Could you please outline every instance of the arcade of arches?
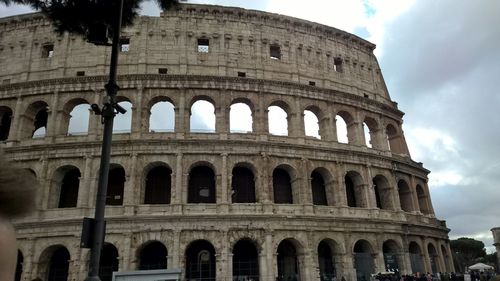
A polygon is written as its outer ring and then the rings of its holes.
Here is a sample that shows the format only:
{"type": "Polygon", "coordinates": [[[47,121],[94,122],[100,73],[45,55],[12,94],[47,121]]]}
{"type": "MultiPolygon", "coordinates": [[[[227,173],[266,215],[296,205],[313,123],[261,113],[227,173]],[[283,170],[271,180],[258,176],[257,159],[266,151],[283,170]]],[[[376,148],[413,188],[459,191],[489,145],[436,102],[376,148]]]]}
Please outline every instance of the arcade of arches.
{"type": "MultiPolygon", "coordinates": [[[[180,245],[158,240],[152,240],[145,242],[133,249],[126,249],[122,244],[105,243],[101,256],[101,266],[99,274],[102,281],[110,281],[113,271],[148,270],[155,269],[183,268],[183,280],[203,280],[207,281],[228,280],[259,280],[266,281],[277,280],[281,281],[292,280],[317,280],[324,281],[344,276],[348,280],[356,281],[369,280],[370,274],[382,271],[398,271],[402,273],[421,272],[453,272],[452,266],[447,259],[450,252],[449,243],[444,243],[437,240],[415,238],[406,249],[402,249],[402,239],[373,241],[373,234],[367,234],[367,239],[341,241],[329,238],[323,238],[315,245],[309,246],[300,238],[287,238],[277,240],[269,233],[263,241],[247,237],[240,238],[234,242],[218,241],[214,244],[210,240],[196,239],[180,245]],[[135,252],[135,258],[131,259],[123,254],[135,252]],[[184,245],[184,249],[178,247],[184,245]]],[[[67,281],[82,278],[79,267],[88,266],[87,261],[79,261],[80,253],[78,247],[68,247],[60,244],[46,247],[38,258],[30,253],[19,252],[16,280],[31,280],[37,278],[49,281],[67,281]]]]}

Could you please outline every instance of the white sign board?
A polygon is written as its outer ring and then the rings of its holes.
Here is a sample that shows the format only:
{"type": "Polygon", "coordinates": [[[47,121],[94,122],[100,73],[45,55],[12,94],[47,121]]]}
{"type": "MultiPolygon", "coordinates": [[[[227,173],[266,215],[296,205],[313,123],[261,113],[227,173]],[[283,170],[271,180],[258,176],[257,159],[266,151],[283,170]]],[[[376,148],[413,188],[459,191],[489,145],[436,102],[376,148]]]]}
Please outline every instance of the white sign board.
{"type": "Polygon", "coordinates": [[[139,271],[119,272],[113,272],[113,281],[181,281],[181,269],[167,269],[165,270],[143,270],[139,271]]]}

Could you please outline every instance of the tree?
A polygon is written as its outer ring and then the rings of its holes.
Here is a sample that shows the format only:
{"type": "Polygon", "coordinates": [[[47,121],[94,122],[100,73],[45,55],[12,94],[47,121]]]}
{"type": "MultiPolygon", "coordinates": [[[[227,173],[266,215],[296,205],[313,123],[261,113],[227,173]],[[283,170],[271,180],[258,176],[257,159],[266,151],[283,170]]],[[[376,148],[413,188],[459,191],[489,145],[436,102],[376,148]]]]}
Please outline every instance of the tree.
{"type": "MultiPolygon", "coordinates": [[[[112,28],[117,21],[119,5],[121,1],[111,0],[0,0],[4,5],[17,4],[28,5],[46,15],[59,33],[67,32],[80,35],[87,37],[92,30],[98,28],[107,27],[110,32],[106,36],[112,39],[112,28]]],[[[126,26],[131,25],[138,14],[140,4],[145,0],[124,0],[122,22],[122,26],[126,26]]],[[[178,4],[178,0],[155,0],[158,5],[161,9],[167,10],[172,8],[178,4]]]]}
{"type": "Polygon", "coordinates": [[[486,251],[483,242],[470,238],[463,237],[458,239],[450,241],[450,246],[452,250],[453,254],[454,261],[460,270],[464,270],[466,267],[471,265],[483,259],[486,255],[486,251]]]}

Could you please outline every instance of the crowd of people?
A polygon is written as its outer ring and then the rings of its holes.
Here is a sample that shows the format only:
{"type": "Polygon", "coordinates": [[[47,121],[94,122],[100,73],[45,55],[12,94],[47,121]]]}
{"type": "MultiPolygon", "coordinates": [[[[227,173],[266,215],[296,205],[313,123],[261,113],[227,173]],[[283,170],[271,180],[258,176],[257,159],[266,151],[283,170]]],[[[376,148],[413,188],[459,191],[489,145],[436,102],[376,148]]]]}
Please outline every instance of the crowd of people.
{"type": "Polygon", "coordinates": [[[471,271],[471,272],[464,274],[458,274],[453,272],[449,273],[445,272],[444,274],[440,272],[436,274],[426,273],[422,273],[418,272],[413,274],[401,275],[397,272],[388,274],[389,273],[380,273],[374,276],[373,281],[468,281],[469,279],[465,278],[466,274],[470,276],[470,281],[500,281],[500,275],[496,276],[494,272],[486,271],[471,271]]]}

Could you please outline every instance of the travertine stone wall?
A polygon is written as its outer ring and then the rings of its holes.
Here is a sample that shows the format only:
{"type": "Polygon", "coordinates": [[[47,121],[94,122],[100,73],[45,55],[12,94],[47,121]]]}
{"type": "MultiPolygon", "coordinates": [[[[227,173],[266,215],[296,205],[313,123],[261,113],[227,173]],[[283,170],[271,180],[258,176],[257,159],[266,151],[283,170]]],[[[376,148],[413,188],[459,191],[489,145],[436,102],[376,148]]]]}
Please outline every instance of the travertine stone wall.
{"type": "MultiPolygon", "coordinates": [[[[168,268],[186,268],[186,250],[193,241],[206,240],[215,248],[216,280],[233,280],[233,246],[243,239],[252,241],[258,252],[259,281],[274,281],[278,275],[278,246],[283,241],[291,241],[297,253],[299,280],[320,280],[318,245],[326,241],[332,253],[337,277],[345,276],[348,281],[356,280],[354,245],[360,241],[366,242],[374,264],[373,272],[385,271],[384,244],[392,244],[402,273],[413,272],[409,244],[417,243],[424,271],[454,271],[445,223],[435,218],[427,182],[428,169],[411,160],[402,129],[402,113],[390,99],[373,52],[375,45],[338,29],[284,16],[241,9],[199,5],[183,5],[179,10],[167,12],[160,17],[140,17],[134,26],[126,29],[122,36],[130,40],[129,51],[120,53],[119,100],[132,103],[130,132],[114,135],[111,162],[125,170],[123,205],[107,207],[107,242],[118,249],[119,271],[138,270],[141,250],[152,241],[161,242],[168,250],[168,268]],[[201,164],[215,171],[216,199],[214,204],[188,204],[188,183],[191,169],[201,164]],[[172,170],[170,204],[144,204],[145,182],[149,169],[160,164],[172,170]],[[247,166],[254,174],[256,202],[235,204],[231,199],[232,175],[233,167],[247,166]],[[198,100],[210,101],[215,109],[215,133],[196,133],[189,128],[191,107],[198,100]],[[170,101],[175,107],[175,129],[171,132],[151,132],[149,124],[152,106],[159,101],[170,101]],[[235,133],[230,130],[230,106],[238,102],[246,103],[252,111],[253,124],[252,133],[235,133]],[[290,174],[294,204],[274,204],[273,170],[282,167],[290,174]],[[277,104],[287,112],[288,136],[277,136],[269,133],[268,107],[277,104]],[[312,171],[319,171],[324,180],[327,205],[313,205],[311,177],[312,171]],[[321,140],[305,135],[304,110],[310,110],[318,117],[321,140]],[[345,176],[352,177],[360,206],[348,206],[345,176]],[[339,143],[336,124],[339,117],[346,121],[349,143],[339,143]],[[209,39],[209,53],[198,53],[197,39],[209,39]],[[281,47],[281,60],[270,58],[270,45],[281,47]],[[369,127],[372,148],[366,146],[363,122],[369,127]],[[159,68],[168,68],[168,74],[158,74],[159,68]],[[334,60],[342,62],[340,71],[335,65],[334,60]],[[244,72],[246,77],[238,77],[238,72],[244,72]]],[[[90,114],[88,131],[75,135],[67,134],[73,108],[80,104],[101,104],[109,59],[109,50],[91,45],[72,35],[56,35],[42,15],[33,14],[0,19],[0,120],[7,115],[11,125],[2,146],[8,156],[33,172],[40,182],[36,213],[16,221],[23,262],[22,280],[47,279],[51,254],[64,246],[70,254],[68,280],[83,280],[88,269],[89,250],[79,248],[82,217],[92,217],[96,193],[102,129],[99,117],[90,114]],[[61,191],[61,169],[74,166],[81,173],[76,208],[57,208],[61,191]],[[48,115],[45,136],[33,138],[32,134],[37,112],[46,109],[48,115]],[[54,52],[46,57],[47,46],[52,46],[54,52]],[[76,71],[85,71],[84,76],[76,76],[76,71]]]]}

